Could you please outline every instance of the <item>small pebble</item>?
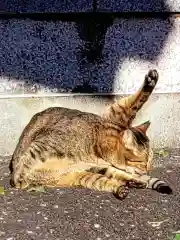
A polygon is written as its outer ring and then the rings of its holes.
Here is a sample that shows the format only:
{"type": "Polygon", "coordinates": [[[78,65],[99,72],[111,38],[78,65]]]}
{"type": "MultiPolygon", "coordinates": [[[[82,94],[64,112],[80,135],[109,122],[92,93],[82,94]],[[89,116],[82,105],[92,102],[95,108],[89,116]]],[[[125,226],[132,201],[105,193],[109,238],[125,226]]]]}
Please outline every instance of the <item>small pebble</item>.
{"type": "Polygon", "coordinates": [[[54,205],[53,208],[57,209],[59,206],[58,205],[54,205]]]}
{"type": "Polygon", "coordinates": [[[1,231],[0,232],[0,236],[6,235],[5,234],[5,232],[1,231]]]}
{"type": "Polygon", "coordinates": [[[106,237],[110,237],[110,234],[106,233],[105,234],[106,237]]]}
{"type": "Polygon", "coordinates": [[[46,207],[48,205],[44,203],[43,203],[39,205],[42,207],[46,207]]]}
{"type": "Polygon", "coordinates": [[[26,230],[27,234],[34,234],[34,232],[32,231],[27,230],[27,232],[26,230]]]}
{"type": "Polygon", "coordinates": [[[101,226],[98,224],[94,224],[95,229],[96,228],[99,228],[101,226]]]}

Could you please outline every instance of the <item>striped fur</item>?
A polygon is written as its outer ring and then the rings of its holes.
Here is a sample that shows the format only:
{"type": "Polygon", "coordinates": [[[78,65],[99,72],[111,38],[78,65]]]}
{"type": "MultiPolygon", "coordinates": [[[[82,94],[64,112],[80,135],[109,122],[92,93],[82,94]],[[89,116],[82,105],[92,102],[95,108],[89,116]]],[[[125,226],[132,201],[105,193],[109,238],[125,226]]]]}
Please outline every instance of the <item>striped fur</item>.
{"type": "Polygon", "coordinates": [[[146,122],[138,126],[132,126],[132,122],[135,117],[137,112],[148,99],[154,88],[158,80],[158,74],[156,70],[150,70],[146,76],[140,89],[133,95],[123,98],[112,104],[102,117],[94,114],[83,112],[73,109],[53,107],[47,109],[39,113],[35,114],[22,133],[13,155],[9,166],[11,173],[11,185],[17,188],[26,188],[32,185],[43,185],[51,187],[59,187],[63,186],[70,187],[80,186],[101,191],[106,191],[111,192],[117,197],[121,199],[125,197],[128,193],[128,189],[132,187],[150,188],[163,193],[170,193],[171,189],[165,182],[148,176],[148,172],[152,166],[151,164],[153,155],[146,132],[150,125],[150,122],[146,122]]]}
{"type": "Polygon", "coordinates": [[[157,83],[159,77],[157,71],[155,70],[150,70],[147,75],[146,75],[143,83],[139,90],[133,95],[122,98],[107,108],[106,112],[105,112],[104,116],[112,121],[116,122],[118,125],[123,126],[126,128],[131,126],[133,121],[136,116],[136,113],[141,109],[144,104],[149,98],[151,94],[157,83]]]}
{"type": "Polygon", "coordinates": [[[109,178],[110,179],[116,179],[119,181],[127,181],[127,186],[130,188],[146,188],[154,190],[161,193],[171,194],[172,192],[172,190],[166,182],[160,179],[153,177],[148,176],[147,174],[143,175],[136,173],[132,176],[127,170],[118,170],[112,167],[106,168],[101,168],[95,167],[97,168],[92,168],[88,170],[93,173],[98,173],[103,175],[109,178]]]}

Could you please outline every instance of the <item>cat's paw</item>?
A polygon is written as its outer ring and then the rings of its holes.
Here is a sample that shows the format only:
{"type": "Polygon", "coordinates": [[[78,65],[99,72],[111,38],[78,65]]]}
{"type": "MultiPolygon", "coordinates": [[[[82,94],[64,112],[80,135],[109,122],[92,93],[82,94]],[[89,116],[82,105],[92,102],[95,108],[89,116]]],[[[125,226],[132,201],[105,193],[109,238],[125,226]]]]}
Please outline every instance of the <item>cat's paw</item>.
{"type": "Polygon", "coordinates": [[[146,76],[145,74],[144,88],[148,90],[149,89],[153,89],[155,87],[159,77],[157,70],[149,70],[148,74],[146,76]]]}
{"type": "Polygon", "coordinates": [[[132,180],[130,181],[128,181],[127,186],[130,188],[135,188],[139,189],[146,188],[147,183],[146,185],[146,183],[139,182],[132,180]]]}
{"type": "Polygon", "coordinates": [[[156,189],[157,192],[164,194],[171,194],[174,192],[172,190],[168,185],[164,184],[159,184],[156,189]]]}
{"type": "Polygon", "coordinates": [[[121,187],[117,187],[119,188],[113,193],[115,197],[121,200],[124,200],[122,199],[126,198],[126,196],[127,196],[129,192],[129,188],[126,186],[119,186],[121,187]]]}

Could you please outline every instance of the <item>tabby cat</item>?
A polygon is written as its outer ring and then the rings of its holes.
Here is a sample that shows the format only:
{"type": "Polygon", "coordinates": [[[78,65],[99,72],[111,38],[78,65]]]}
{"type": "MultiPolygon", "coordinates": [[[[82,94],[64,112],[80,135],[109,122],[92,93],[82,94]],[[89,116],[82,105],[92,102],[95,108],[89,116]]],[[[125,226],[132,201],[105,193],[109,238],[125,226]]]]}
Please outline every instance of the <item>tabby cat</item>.
{"type": "Polygon", "coordinates": [[[120,199],[126,197],[130,187],[143,188],[150,188],[162,193],[172,194],[172,189],[164,181],[151,177],[147,175],[152,166],[152,160],[153,154],[150,146],[150,142],[146,134],[150,122],[146,122],[138,126],[132,126],[132,122],[135,117],[137,112],[148,99],[152,92],[158,80],[158,74],[156,70],[150,70],[145,77],[144,82],[141,87],[135,94],[119,100],[110,106],[104,116],[99,116],[91,113],[83,112],[78,110],[59,107],[49,108],[41,112],[34,115],[31,120],[22,133],[9,165],[11,173],[11,185],[17,188],[26,188],[33,185],[42,185],[50,187],[61,187],[79,186],[97,190],[111,192],[120,199]]]}

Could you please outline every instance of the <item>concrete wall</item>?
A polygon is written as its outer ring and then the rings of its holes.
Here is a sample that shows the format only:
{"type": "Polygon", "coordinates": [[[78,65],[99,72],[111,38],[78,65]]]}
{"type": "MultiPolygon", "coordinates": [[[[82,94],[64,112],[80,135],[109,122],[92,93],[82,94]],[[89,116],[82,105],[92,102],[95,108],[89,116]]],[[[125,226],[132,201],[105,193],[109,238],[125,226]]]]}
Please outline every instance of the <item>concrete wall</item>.
{"type": "MultiPolygon", "coordinates": [[[[100,61],[95,60],[96,47],[93,49],[87,49],[87,43],[84,39],[89,36],[82,29],[82,23],[53,22],[25,20],[0,20],[0,94],[4,94],[11,93],[15,94],[24,93],[35,93],[40,94],[48,92],[69,92],[78,85],[88,82],[95,92],[117,92],[122,94],[132,92],[140,85],[144,76],[149,68],[157,68],[160,74],[160,81],[157,86],[156,92],[171,92],[180,90],[180,84],[178,79],[180,71],[180,18],[171,19],[141,19],[133,18],[131,19],[115,19],[112,25],[108,26],[106,31],[100,40],[103,43],[102,52],[99,53],[100,61]],[[95,54],[88,57],[89,53],[95,54]],[[93,61],[88,60],[91,57],[93,61]]],[[[85,23],[84,28],[89,26],[85,23]]]]}
{"type": "MultiPolygon", "coordinates": [[[[112,103],[112,100],[108,100],[108,98],[101,98],[96,96],[92,97],[84,96],[70,96],[68,97],[25,98],[19,99],[15,98],[7,99],[1,99],[0,102],[1,115],[0,116],[0,155],[7,155],[12,154],[18,139],[23,129],[28,122],[35,113],[45,109],[49,107],[56,106],[68,107],[90,112],[95,113],[101,115],[103,111],[107,105],[112,103]]],[[[154,148],[168,147],[173,148],[180,148],[180,126],[179,122],[180,116],[180,94],[162,94],[164,95],[154,94],[150,99],[148,103],[143,107],[142,111],[138,114],[137,118],[134,123],[134,125],[149,120],[152,122],[148,134],[152,142],[154,148]]]]}

